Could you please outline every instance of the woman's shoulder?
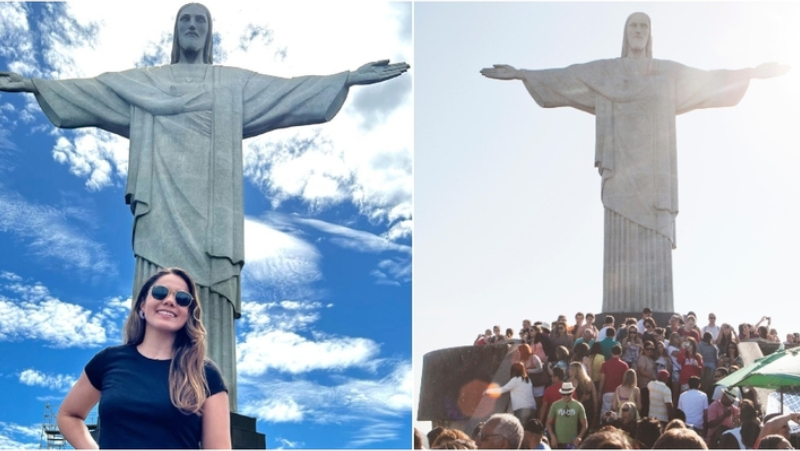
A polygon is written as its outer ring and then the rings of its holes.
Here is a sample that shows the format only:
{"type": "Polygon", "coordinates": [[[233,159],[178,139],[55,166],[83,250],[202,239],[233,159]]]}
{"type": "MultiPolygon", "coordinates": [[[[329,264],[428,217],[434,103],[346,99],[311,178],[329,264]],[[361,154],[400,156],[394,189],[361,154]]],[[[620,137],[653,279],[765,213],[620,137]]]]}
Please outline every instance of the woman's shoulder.
{"type": "Polygon", "coordinates": [[[204,359],[204,367],[206,379],[210,391],[209,395],[212,395],[222,391],[228,391],[227,385],[218,366],[210,359],[204,359]]]}
{"type": "Polygon", "coordinates": [[[105,358],[110,358],[130,355],[135,352],[135,346],[127,344],[120,345],[116,345],[107,347],[98,352],[95,356],[101,356],[105,358]]]}

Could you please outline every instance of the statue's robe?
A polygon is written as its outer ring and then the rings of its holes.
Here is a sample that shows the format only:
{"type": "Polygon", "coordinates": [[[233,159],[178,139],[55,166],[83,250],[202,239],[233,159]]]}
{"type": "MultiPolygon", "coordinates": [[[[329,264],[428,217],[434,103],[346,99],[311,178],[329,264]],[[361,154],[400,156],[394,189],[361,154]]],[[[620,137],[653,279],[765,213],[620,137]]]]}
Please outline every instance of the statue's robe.
{"type": "Polygon", "coordinates": [[[175,266],[185,269],[196,281],[204,311],[209,357],[220,366],[229,388],[232,408],[236,409],[235,331],[233,321],[241,315],[240,275],[244,260],[242,139],[280,128],[326,122],[339,111],[347,95],[347,73],[321,77],[278,78],[236,68],[207,65],[192,65],[188,78],[177,78],[170,65],[103,74],[95,78],[68,80],[34,80],[39,105],[54,125],[65,128],[94,126],[130,139],[130,151],[125,199],[134,215],[132,242],[137,264],[133,292],[135,297],[145,280],[161,268],[175,266]]]}
{"type": "Polygon", "coordinates": [[[706,71],[695,69],[670,61],[649,59],[645,70],[638,73],[628,68],[626,59],[616,58],[575,65],[561,69],[539,70],[523,70],[525,88],[541,107],[573,107],[596,116],[596,137],[595,164],[602,178],[601,196],[605,211],[604,279],[603,312],[640,312],[645,306],[661,312],[673,312],[672,262],[671,253],[676,245],[675,220],[678,213],[678,193],[675,122],[676,115],[700,108],[735,106],[748,88],[749,79],[740,72],[724,70],[706,71]]]}

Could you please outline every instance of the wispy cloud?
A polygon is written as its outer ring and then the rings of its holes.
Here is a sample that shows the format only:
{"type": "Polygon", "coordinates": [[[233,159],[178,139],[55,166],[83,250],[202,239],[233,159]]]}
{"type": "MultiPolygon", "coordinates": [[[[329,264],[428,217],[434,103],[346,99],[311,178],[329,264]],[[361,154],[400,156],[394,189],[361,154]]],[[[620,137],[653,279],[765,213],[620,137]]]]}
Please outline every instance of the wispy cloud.
{"type": "Polygon", "coordinates": [[[273,378],[263,378],[258,381],[252,381],[242,387],[240,396],[244,401],[240,403],[243,412],[248,415],[253,415],[264,421],[279,422],[341,423],[355,421],[366,421],[378,418],[394,418],[408,414],[411,408],[411,368],[409,362],[398,362],[391,368],[391,372],[383,377],[375,379],[361,379],[349,377],[339,377],[336,384],[327,385],[309,380],[277,380],[273,378]]]}
{"type": "Polygon", "coordinates": [[[4,273],[6,279],[11,279],[12,283],[0,284],[0,341],[40,340],[46,342],[48,346],[59,348],[77,347],[82,348],[100,346],[108,341],[108,335],[118,330],[114,324],[119,321],[122,308],[118,299],[112,299],[102,312],[94,313],[79,305],[66,302],[51,296],[47,287],[39,283],[26,284],[14,279],[19,277],[10,273],[4,273]]]}
{"type": "Polygon", "coordinates": [[[371,233],[358,230],[316,219],[295,217],[294,222],[313,227],[332,236],[329,240],[343,248],[361,252],[377,253],[387,251],[393,251],[407,254],[411,254],[411,247],[406,245],[397,244],[385,238],[371,233]]]}
{"type": "Polygon", "coordinates": [[[39,386],[48,388],[54,390],[66,391],[73,386],[76,380],[73,376],[59,374],[53,375],[46,374],[34,369],[26,369],[21,372],[19,376],[19,382],[31,386],[39,386]]]}
{"type": "MultiPolygon", "coordinates": [[[[344,448],[362,448],[379,443],[384,443],[391,440],[396,440],[403,434],[410,436],[406,430],[402,429],[402,425],[395,422],[368,421],[368,423],[354,432],[351,441],[346,444],[344,448]]],[[[411,444],[409,437],[409,447],[411,444]]]]}
{"type": "Polygon", "coordinates": [[[237,369],[242,376],[257,377],[271,370],[295,374],[304,373],[315,370],[341,370],[351,367],[369,367],[374,364],[370,361],[379,353],[379,345],[368,338],[331,336],[319,332],[308,333],[308,327],[319,319],[318,309],[323,306],[318,302],[284,301],[280,303],[264,304],[249,302],[243,304],[243,330],[237,348],[237,369]]]}
{"type": "Polygon", "coordinates": [[[91,215],[79,208],[66,209],[30,203],[17,194],[9,192],[0,186],[0,232],[10,232],[22,239],[27,245],[32,254],[43,261],[54,260],[60,265],[67,264],[87,273],[96,274],[116,275],[116,266],[110,260],[105,247],[88,236],[76,223],[91,215]]]}
{"type": "Polygon", "coordinates": [[[284,438],[278,437],[275,442],[279,443],[278,449],[292,449],[301,448],[304,446],[304,442],[298,441],[292,441],[284,438]]]}
{"type": "MultiPolygon", "coordinates": [[[[321,239],[326,240],[344,249],[364,253],[397,253],[401,255],[382,260],[370,274],[376,278],[376,283],[398,286],[402,283],[410,282],[411,276],[411,246],[396,243],[383,236],[316,219],[273,212],[267,212],[258,219],[264,223],[259,222],[262,226],[270,229],[272,233],[282,232],[289,236],[309,236],[309,228],[324,234],[321,239]]],[[[268,237],[269,233],[263,233],[263,237],[268,237]]],[[[274,258],[279,258],[280,254],[276,253],[274,258]]]]}
{"type": "Polygon", "coordinates": [[[41,426],[25,426],[14,423],[0,422],[0,449],[35,449],[39,448],[40,443],[41,426]]]}
{"type": "Polygon", "coordinates": [[[311,284],[322,277],[318,265],[320,255],[314,246],[303,240],[283,231],[278,230],[256,219],[245,218],[245,251],[246,263],[242,276],[242,294],[244,299],[267,302],[290,298],[306,298],[316,296],[311,284]]]}
{"type": "Polygon", "coordinates": [[[382,260],[378,265],[378,269],[373,270],[371,273],[377,280],[375,281],[380,284],[386,284],[400,286],[400,282],[410,282],[411,278],[411,267],[409,258],[403,259],[392,259],[382,260]]]}

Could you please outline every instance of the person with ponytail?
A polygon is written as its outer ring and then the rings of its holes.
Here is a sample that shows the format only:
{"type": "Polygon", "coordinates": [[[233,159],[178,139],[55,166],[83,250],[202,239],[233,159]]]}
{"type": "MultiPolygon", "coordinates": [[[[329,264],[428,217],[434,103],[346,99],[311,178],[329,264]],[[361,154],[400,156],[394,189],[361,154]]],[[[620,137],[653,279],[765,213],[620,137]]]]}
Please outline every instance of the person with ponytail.
{"type": "Polygon", "coordinates": [[[143,284],[124,326],[123,344],[106,348],[94,356],[85,367],[83,372],[62,403],[57,416],[58,426],[67,441],[76,449],[95,448],[153,448],[166,449],[231,448],[229,402],[226,384],[217,366],[206,357],[206,332],[202,322],[202,311],[194,281],[184,270],[168,267],[156,273],[143,284]],[[99,402],[100,433],[98,443],[93,439],[84,421],[89,412],[99,402]]]}

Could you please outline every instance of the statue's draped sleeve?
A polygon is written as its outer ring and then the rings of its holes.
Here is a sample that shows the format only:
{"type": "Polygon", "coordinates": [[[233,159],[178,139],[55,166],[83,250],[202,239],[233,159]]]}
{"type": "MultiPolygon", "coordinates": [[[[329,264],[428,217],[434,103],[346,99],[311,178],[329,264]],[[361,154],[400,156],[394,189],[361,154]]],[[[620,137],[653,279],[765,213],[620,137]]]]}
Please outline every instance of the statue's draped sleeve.
{"type": "Polygon", "coordinates": [[[130,104],[126,102],[107,86],[94,78],[88,79],[53,80],[33,79],[32,81],[37,91],[35,96],[43,112],[54,125],[61,128],[73,128],[94,126],[128,138],[131,112],[130,104]]]}
{"type": "Polygon", "coordinates": [[[126,200],[134,214],[133,249],[136,255],[160,267],[180,266],[190,271],[197,281],[230,301],[237,317],[240,311],[239,278],[244,261],[244,236],[242,139],[281,128],[327,122],[340,110],[348,93],[347,72],[328,76],[311,76],[286,79],[223,66],[200,66],[192,68],[192,82],[177,78],[169,65],[102,74],[94,78],[56,81],[33,80],[38,92],[36,98],[53,125],[64,128],[97,127],[130,139],[126,200]],[[195,156],[189,159],[182,157],[190,153],[195,156]]]}
{"type": "Polygon", "coordinates": [[[245,138],[257,135],[280,128],[329,122],[341,108],[349,90],[345,86],[348,76],[347,72],[329,76],[307,76],[288,79],[253,73],[248,79],[244,87],[243,98],[243,121],[245,138]]]}
{"type": "Polygon", "coordinates": [[[623,59],[617,58],[573,65],[562,69],[522,70],[523,82],[530,95],[542,107],[572,107],[596,115],[595,164],[603,179],[602,199],[605,207],[642,226],[654,230],[675,242],[674,220],[678,212],[677,156],[675,133],[675,116],[695,109],[734,106],[739,102],[748,87],[749,77],[741,71],[721,70],[708,71],[691,68],[671,61],[651,60],[644,74],[638,75],[627,72],[623,59]]]}

